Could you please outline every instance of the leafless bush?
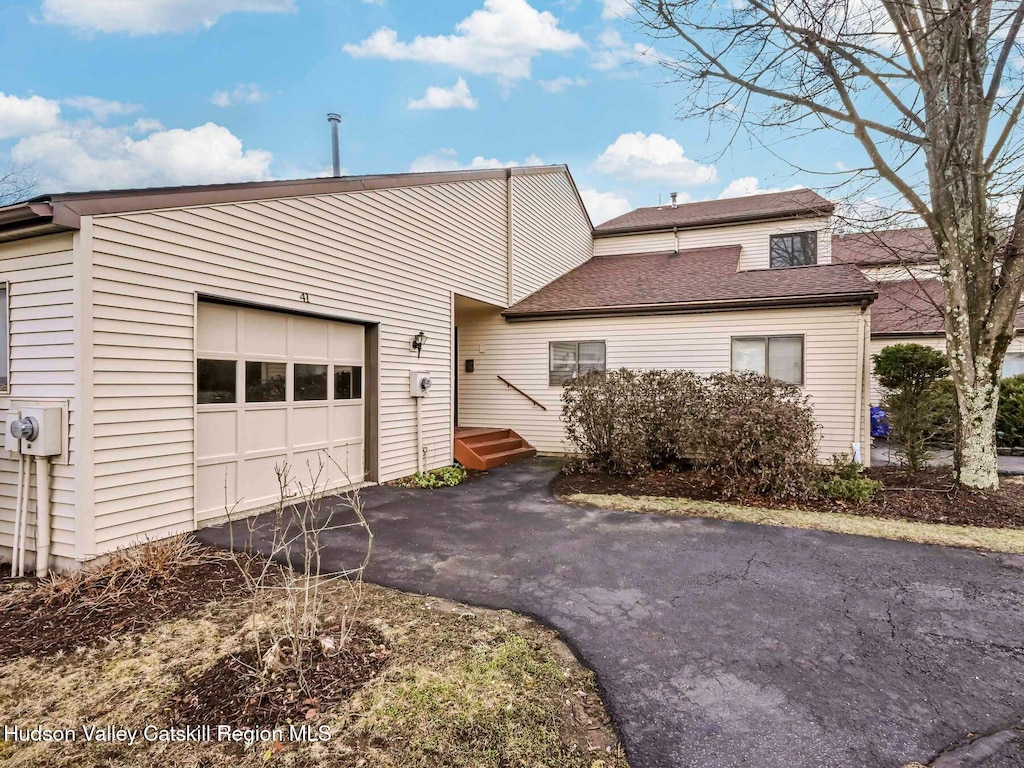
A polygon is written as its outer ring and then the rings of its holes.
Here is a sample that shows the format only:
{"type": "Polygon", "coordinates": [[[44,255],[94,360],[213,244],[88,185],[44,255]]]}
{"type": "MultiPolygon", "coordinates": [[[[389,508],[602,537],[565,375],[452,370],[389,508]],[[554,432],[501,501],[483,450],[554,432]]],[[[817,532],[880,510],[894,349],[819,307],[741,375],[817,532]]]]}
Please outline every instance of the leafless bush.
{"type": "Polygon", "coordinates": [[[807,494],[814,480],[818,429],[808,399],[799,388],[750,373],[717,373],[705,378],[689,371],[650,370],[641,372],[622,369],[604,374],[592,374],[569,383],[563,392],[563,420],[568,438],[593,468],[635,477],[654,469],[675,468],[688,464],[700,466],[719,479],[727,496],[753,493],[783,498],[807,494]]]}
{"type": "Polygon", "coordinates": [[[807,395],[797,386],[783,383],[750,372],[713,374],[709,379],[706,423],[699,441],[701,446],[700,462],[713,475],[721,479],[726,494],[732,496],[750,493],[780,498],[796,498],[808,494],[816,477],[816,456],[818,429],[807,395]]]}
{"type": "Polygon", "coordinates": [[[703,379],[689,371],[648,370],[638,371],[623,368],[612,372],[590,374],[568,383],[562,393],[563,409],[562,417],[569,440],[594,466],[618,474],[634,476],[691,458],[692,436],[697,425],[696,416],[702,399],[703,379]]]}
{"type": "MultiPolygon", "coordinates": [[[[266,684],[284,674],[294,675],[303,691],[308,688],[308,673],[318,657],[334,654],[345,647],[358,614],[362,597],[362,577],[371,557],[373,536],[366,520],[358,489],[329,493],[328,466],[333,465],[349,481],[343,470],[325,452],[318,457],[316,466],[308,465],[309,482],[294,479],[288,464],[276,468],[279,494],[269,538],[259,550],[262,556],[253,558],[262,529],[257,518],[247,520],[248,538],[244,555],[239,561],[248,592],[251,633],[260,667],[252,671],[266,684]],[[362,560],[353,567],[326,573],[321,558],[327,534],[349,528],[360,528],[366,532],[366,549],[362,560]],[[325,608],[327,593],[344,589],[347,599],[339,609],[329,613],[325,608]]],[[[231,547],[235,550],[233,533],[231,547]]]]}

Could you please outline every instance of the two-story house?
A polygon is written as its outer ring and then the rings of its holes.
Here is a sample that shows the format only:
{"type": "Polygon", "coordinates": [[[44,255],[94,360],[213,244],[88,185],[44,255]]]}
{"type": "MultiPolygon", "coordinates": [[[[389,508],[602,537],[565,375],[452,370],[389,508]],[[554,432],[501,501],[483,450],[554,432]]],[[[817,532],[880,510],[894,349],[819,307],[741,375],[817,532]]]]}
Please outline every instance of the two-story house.
{"type": "Polygon", "coordinates": [[[0,299],[7,328],[0,336],[0,390],[9,419],[36,405],[60,410],[58,453],[48,457],[24,457],[24,439],[0,457],[0,555],[12,551],[15,517],[29,521],[27,545],[47,566],[68,567],[141,540],[188,531],[225,515],[263,509],[278,496],[275,468],[287,463],[299,475],[326,453],[330,485],[385,481],[451,463],[460,450],[490,465],[511,457],[568,451],[560,419],[561,386],[579,373],[616,368],[684,368],[699,371],[754,370],[805,388],[821,427],[821,456],[859,452],[868,435],[868,367],[871,308],[877,289],[855,266],[832,263],[831,203],[810,190],[637,210],[594,229],[565,165],[50,195],[0,209],[0,299]]]}

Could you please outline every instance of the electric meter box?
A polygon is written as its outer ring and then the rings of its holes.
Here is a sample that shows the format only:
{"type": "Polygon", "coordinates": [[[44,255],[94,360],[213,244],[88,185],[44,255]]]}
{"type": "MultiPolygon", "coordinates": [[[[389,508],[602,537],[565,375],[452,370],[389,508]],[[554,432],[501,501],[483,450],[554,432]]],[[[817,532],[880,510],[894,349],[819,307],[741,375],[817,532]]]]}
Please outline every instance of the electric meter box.
{"type": "Polygon", "coordinates": [[[427,395],[432,384],[429,372],[419,371],[410,371],[410,396],[416,398],[423,397],[427,395]]]}
{"type": "Polygon", "coordinates": [[[54,456],[62,454],[62,408],[57,405],[50,406],[42,405],[38,406],[25,406],[20,409],[21,419],[31,419],[35,421],[37,431],[34,440],[22,440],[21,453],[30,456],[54,456]]]}

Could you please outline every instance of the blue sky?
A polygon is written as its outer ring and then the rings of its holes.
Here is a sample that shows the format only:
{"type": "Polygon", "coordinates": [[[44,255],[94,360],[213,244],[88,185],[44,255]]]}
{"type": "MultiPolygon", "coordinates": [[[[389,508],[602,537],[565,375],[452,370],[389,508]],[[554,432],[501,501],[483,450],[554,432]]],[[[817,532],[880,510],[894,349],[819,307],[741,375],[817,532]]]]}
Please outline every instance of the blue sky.
{"type": "MultiPolygon", "coordinates": [[[[646,40],[629,21],[623,0],[443,0],[8,0],[0,10],[0,160],[13,160],[43,179],[38,192],[310,176],[324,173],[331,160],[327,111],[342,113],[342,163],[349,174],[544,162],[568,163],[596,222],[678,192],[687,200],[822,182],[800,173],[743,137],[726,147],[721,126],[675,118],[682,92],[665,83],[666,75],[644,55],[646,40]]],[[[829,155],[827,142],[790,146],[789,159],[829,155]]]]}

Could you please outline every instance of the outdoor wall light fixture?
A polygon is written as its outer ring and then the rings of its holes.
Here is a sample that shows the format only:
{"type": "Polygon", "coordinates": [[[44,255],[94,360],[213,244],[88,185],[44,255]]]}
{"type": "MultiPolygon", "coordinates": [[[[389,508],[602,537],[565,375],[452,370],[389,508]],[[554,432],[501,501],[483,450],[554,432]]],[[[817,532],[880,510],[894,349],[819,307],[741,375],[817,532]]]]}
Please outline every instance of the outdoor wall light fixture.
{"type": "Polygon", "coordinates": [[[422,349],[427,339],[426,334],[421,330],[411,341],[411,348],[417,352],[417,359],[421,356],[422,349]]]}

